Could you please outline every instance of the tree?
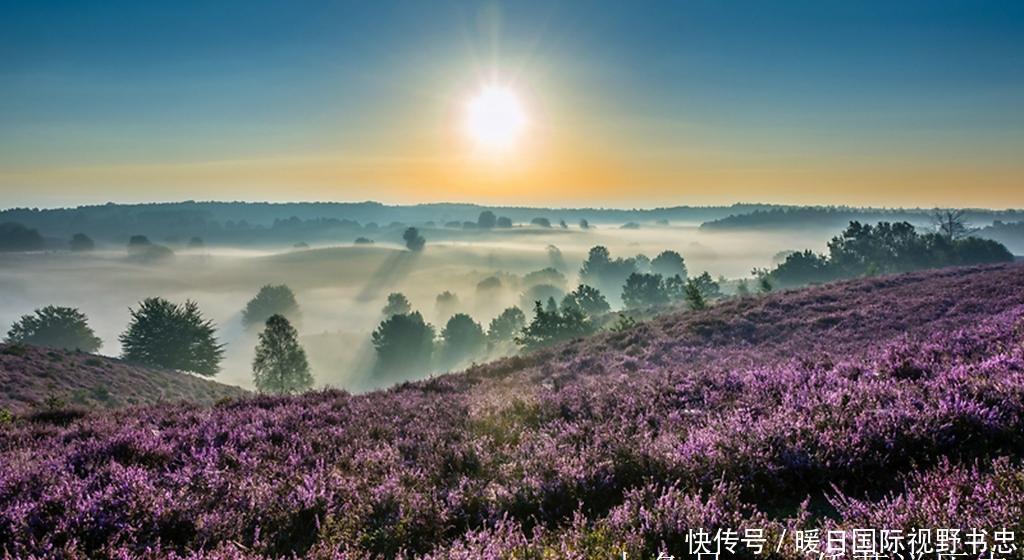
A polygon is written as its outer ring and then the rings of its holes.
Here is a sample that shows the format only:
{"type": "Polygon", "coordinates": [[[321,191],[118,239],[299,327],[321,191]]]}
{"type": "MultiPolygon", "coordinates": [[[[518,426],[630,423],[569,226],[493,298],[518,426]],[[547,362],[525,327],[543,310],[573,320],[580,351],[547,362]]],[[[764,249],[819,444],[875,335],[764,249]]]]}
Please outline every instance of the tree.
{"type": "MultiPolygon", "coordinates": [[[[635,259],[624,259],[620,258],[612,259],[607,248],[599,245],[591,248],[586,259],[580,269],[580,282],[598,288],[605,294],[615,294],[609,297],[618,297],[621,293],[622,288],[630,274],[637,272],[637,264],[635,259]]],[[[613,304],[617,302],[609,302],[613,304]]]]}
{"type": "Polygon", "coordinates": [[[396,315],[402,315],[410,313],[412,309],[409,301],[403,293],[389,293],[386,304],[382,310],[382,315],[386,318],[396,315]]]}
{"type": "Polygon", "coordinates": [[[134,259],[141,261],[156,261],[165,259],[173,256],[174,252],[169,248],[162,245],[154,244],[145,235],[132,235],[127,245],[127,249],[128,255],[134,259]]]}
{"type": "Polygon", "coordinates": [[[707,304],[699,284],[693,279],[688,279],[685,285],[685,300],[690,310],[702,310],[706,308],[707,304]]]}
{"type": "Polygon", "coordinates": [[[587,219],[581,219],[579,223],[580,230],[581,229],[586,230],[590,228],[590,225],[587,219]]]}
{"type": "Polygon", "coordinates": [[[531,224],[541,227],[546,228],[551,228],[551,223],[549,219],[541,217],[531,219],[531,224]]]}
{"type": "Polygon", "coordinates": [[[513,306],[505,309],[503,312],[492,320],[489,325],[487,334],[488,340],[492,345],[498,345],[513,341],[515,337],[522,329],[526,324],[526,317],[522,310],[518,307],[513,306]]]}
{"type": "Polygon", "coordinates": [[[393,315],[381,322],[371,335],[371,340],[375,348],[377,356],[375,371],[382,376],[404,377],[417,372],[425,372],[433,356],[435,331],[433,327],[425,322],[419,312],[393,315]]]}
{"type": "Polygon", "coordinates": [[[313,386],[313,379],[304,350],[299,343],[297,331],[283,315],[275,314],[266,319],[264,331],[260,333],[253,363],[253,381],[258,391],[282,395],[294,394],[308,390],[313,386]]]}
{"type": "Polygon", "coordinates": [[[559,308],[554,296],[548,298],[544,307],[546,312],[557,312],[559,308]]]}
{"type": "Polygon", "coordinates": [[[562,288],[549,284],[543,283],[529,287],[520,297],[520,308],[530,308],[536,302],[546,302],[550,297],[560,301],[566,292],[562,288]]]}
{"type": "Polygon", "coordinates": [[[551,268],[561,271],[567,270],[568,268],[567,264],[559,248],[554,245],[548,245],[546,249],[551,268]]]}
{"type": "Polygon", "coordinates": [[[752,273],[756,280],[758,292],[764,294],[771,292],[774,288],[770,279],[770,274],[768,270],[761,268],[753,268],[752,273]]]}
{"type": "Polygon", "coordinates": [[[360,236],[355,239],[354,242],[355,245],[370,245],[375,244],[373,240],[366,237],[360,236]]]}
{"type": "Polygon", "coordinates": [[[591,318],[601,315],[610,311],[610,306],[605,298],[598,289],[592,287],[581,283],[576,289],[565,296],[561,303],[561,309],[575,308],[581,311],[587,316],[591,318]]]}
{"type": "Polygon", "coordinates": [[[491,229],[495,227],[497,223],[497,219],[495,215],[492,211],[487,210],[480,212],[477,222],[477,226],[481,229],[491,229]]]}
{"type": "Polygon", "coordinates": [[[814,283],[829,282],[834,276],[834,270],[826,256],[817,254],[809,250],[801,252],[793,252],[787,255],[784,261],[775,268],[770,274],[771,280],[781,286],[791,287],[814,283]]]}
{"type": "Polygon", "coordinates": [[[637,254],[633,259],[635,265],[636,272],[647,273],[651,272],[651,259],[643,254],[637,254]]]}
{"type": "Polygon", "coordinates": [[[686,288],[687,280],[678,274],[664,279],[665,289],[670,301],[677,302],[685,300],[686,296],[686,288]]]}
{"type": "Polygon", "coordinates": [[[20,318],[8,331],[5,342],[10,343],[27,344],[69,350],[79,350],[91,353],[97,351],[102,343],[88,324],[87,317],[77,309],[69,307],[46,306],[20,318]]]}
{"type": "Polygon", "coordinates": [[[511,228],[513,225],[511,219],[507,217],[499,217],[496,223],[496,227],[501,228],[511,228]]]}
{"type": "Polygon", "coordinates": [[[560,219],[559,224],[562,229],[568,229],[568,224],[563,220],[561,220],[560,219]]]}
{"type": "Polygon", "coordinates": [[[19,223],[11,222],[0,223],[0,252],[34,251],[43,249],[45,244],[44,239],[37,230],[29,228],[19,223]]]}
{"type": "Polygon", "coordinates": [[[501,290],[502,284],[501,279],[495,276],[490,276],[477,283],[476,288],[477,295],[484,295],[488,297],[495,292],[501,290]]]}
{"type": "Polygon", "coordinates": [[[444,320],[452,316],[459,307],[459,299],[457,295],[451,291],[445,290],[445,291],[437,295],[435,301],[435,313],[439,319],[444,320]]]}
{"type": "Polygon", "coordinates": [[[554,310],[545,310],[539,301],[534,305],[534,316],[529,325],[523,328],[520,335],[515,338],[515,342],[528,350],[541,348],[590,334],[594,332],[594,327],[590,320],[579,310],[570,308],[562,311],[554,310]]]}
{"type": "Polygon", "coordinates": [[[69,242],[70,250],[74,252],[85,252],[95,250],[95,244],[93,240],[83,233],[75,233],[69,242]]]}
{"type": "Polygon", "coordinates": [[[264,323],[273,315],[281,315],[295,319],[299,314],[299,308],[294,293],[287,285],[263,285],[257,295],[248,302],[242,314],[242,323],[248,329],[264,323]]]}
{"type": "Polygon", "coordinates": [[[468,362],[481,356],[485,349],[487,340],[482,327],[467,314],[460,313],[451,317],[442,331],[441,338],[443,342],[442,353],[442,361],[445,367],[454,367],[468,362]]]}
{"type": "Polygon", "coordinates": [[[1004,262],[1009,262],[1014,260],[1013,254],[1002,244],[993,240],[970,237],[955,241],[954,248],[958,263],[962,265],[971,265],[1004,262]]]}
{"type": "Polygon", "coordinates": [[[413,227],[409,227],[404,231],[403,236],[406,246],[410,251],[417,252],[421,251],[424,247],[426,242],[425,238],[420,235],[417,228],[413,227]]]}
{"type": "Polygon", "coordinates": [[[705,271],[693,280],[695,284],[700,290],[702,297],[706,300],[711,300],[721,298],[721,292],[719,284],[713,280],[709,273],[705,271]]]}
{"type": "Polygon", "coordinates": [[[546,267],[546,268],[528,273],[523,278],[522,285],[526,287],[530,287],[542,284],[548,284],[557,287],[561,289],[565,287],[567,283],[566,276],[554,267],[546,267]]]}
{"type": "Polygon", "coordinates": [[[212,322],[203,318],[198,306],[194,301],[188,300],[183,304],[174,304],[162,298],[149,298],[142,301],[136,309],[130,309],[131,318],[128,328],[119,337],[123,351],[122,357],[127,361],[144,365],[191,372],[207,376],[215,375],[219,370],[219,364],[223,356],[224,345],[218,343],[215,337],[215,327],[212,322]]]}
{"type": "Polygon", "coordinates": [[[955,209],[935,209],[932,217],[937,231],[951,243],[967,236],[970,231],[966,224],[965,213],[963,210],[955,209]]]}
{"type": "Polygon", "coordinates": [[[684,279],[687,277],[687,269],[683,257],[677,252],[669,250],[665,250],[654,258],[650,263],[651,271],[656,274],[660,274],[667,279],[677,275],[684,279]]]}
{"type": "Polygon", "coordinates": [[[741,279],[737,285],[736,294],[741,298],[750,296],[750,290],[747,279],[741,279]]]}
{"type": "Polygon", "coordinates": [[[645,273],[632,273],[627,279],[622,292],[622,300],[627,308],[637,308],[663,305],[669,302],[668,293],[661,275],[645,273]]]}

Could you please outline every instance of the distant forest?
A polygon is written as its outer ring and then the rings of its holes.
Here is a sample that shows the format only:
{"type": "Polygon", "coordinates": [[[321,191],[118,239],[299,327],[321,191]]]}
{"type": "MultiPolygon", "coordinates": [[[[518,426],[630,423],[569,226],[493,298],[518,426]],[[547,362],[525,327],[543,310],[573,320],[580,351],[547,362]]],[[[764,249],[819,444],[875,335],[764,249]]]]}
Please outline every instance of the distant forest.
{"type": "MultiPolygon", "coordinates": [[[[860,208],[840,206],[826,207],[792,206],[753,209],[749,212],[732,214],[725,217],[707,221],[700,226],[704,231],[794,229],[817,228],[831,230],[843,229],[850,221],[870,222],[908,222],[916,226],[931,226],[934,209],[860,208]]],[[[984,227],[999,221],[1024,221],[1024,210],[1005,210],[965,209],[963,216],[964,221],[975,227],[984,227]]]]}
{"type": "MultiPolygon", "coordinates": [[[[903,209],[745,204],[726,206],[682,206],[648,209],[570,208],[540,208],[447,203],[412,205],[387,205],[376,202],[343,203],[325,202],[295,203],[185,201],[172,203],[109,204],[56,209],[16,208],[0,211],[0,225],[6,228],[2,236],[23,250],[46,248],[67,248],[68,240],[77,234],[100,243],[125,244],[132,236],[143,235],[158,243],[185,244],[191,241],[237,245],[311,242],[349,237],[366,242],[378,238],[399,243],[402,230],[410,225],[425,229],[474,230],[488,212],[498,228],[518,224],[559,229],[612,226],[631,229],[672,225],[691,225],[708,232],[747,230],[841,230],[850,222],[907,222],[919,227],[932,226],[932,209],[903,209]]],[[[977,236],[999,240],[1016,253],[1024,252],[1024,210],[1003,210],[967,209],[962,218],[977,236]]]]}
{"type": "Polygon", "coordinates": [[[199,236],[207,242],[289,242],[315,239],[329,234],[373,232],[379,229],[396,229],[406,225],[433,227],[462,228],[476,223],[482,212],[488,211],[519,224],[572,224],[575,228],[581,221],[591,224],[620,224],[628,222],[672,222],[696,225],[702,222],[771,207],[760,204],[723,206],[658,208],[654,209],[550,208],[507,207],[449,203],[413,205],[386,205],[378,202],[338,203],[324,202],[300,203],[204,202],[187,201],[178,203],[109,204],[56,209],[17,208],[0,211],[0,223],[14,223],[37,230],[46,237],[66,239],[82,231],[98,241],[123,243],[132,235],[143,234],[156,241],[171,241],[199,236]]]}

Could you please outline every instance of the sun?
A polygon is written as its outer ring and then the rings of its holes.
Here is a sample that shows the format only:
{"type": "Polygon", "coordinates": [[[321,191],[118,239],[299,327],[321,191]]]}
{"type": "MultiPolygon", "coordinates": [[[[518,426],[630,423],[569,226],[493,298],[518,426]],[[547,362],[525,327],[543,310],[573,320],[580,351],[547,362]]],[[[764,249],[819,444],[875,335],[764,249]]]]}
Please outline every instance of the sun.
{"type": "Polygon", "coordinates": [[[527,123],[526,113],[518,96],[509,88],[497,85],[487,85],[467,102],[465,113],[465,132],[478,148],[490,152],[505,152],[515,146],[525,130],[527,123]]]}

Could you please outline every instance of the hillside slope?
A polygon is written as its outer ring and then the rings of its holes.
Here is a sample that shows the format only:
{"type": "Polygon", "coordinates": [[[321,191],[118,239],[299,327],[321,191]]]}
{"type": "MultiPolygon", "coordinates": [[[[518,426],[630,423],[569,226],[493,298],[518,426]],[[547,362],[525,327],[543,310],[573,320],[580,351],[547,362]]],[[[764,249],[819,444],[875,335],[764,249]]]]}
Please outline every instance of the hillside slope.
{"type": "Polygon", "coordinates": [[[200,404],[211,404],[223,398],[240,397],[249,393],[245,390],[182,373],[131,365],[115,359],[97,355],[29,346],[0,344],[0,408],[16,413],[25,411],[42,404],[50,397],[71,405],[104,408],[182,401],[200,404]]]}
{"type": "Polygon", "coordinates": [[[62,427],[21,421],[0,432],[0,518],[0,540],[12,556],[112,557],[337,557],[530,558],[653,557],[662,551],[685,556],[690,529],[764,529],[777,558],[807,558],[791,541],[794,529],[825,529],[1006,528],[1024,532],[1024,266],[1006,265],[875,278],[724,303],[703,313],[674,313],[624,333],[608,333],[525,358],[508,359],[464,372],[361,396],[329,391],[291,398],[258,398],[205,408],[167,405],[94,415],[62,427]]]}

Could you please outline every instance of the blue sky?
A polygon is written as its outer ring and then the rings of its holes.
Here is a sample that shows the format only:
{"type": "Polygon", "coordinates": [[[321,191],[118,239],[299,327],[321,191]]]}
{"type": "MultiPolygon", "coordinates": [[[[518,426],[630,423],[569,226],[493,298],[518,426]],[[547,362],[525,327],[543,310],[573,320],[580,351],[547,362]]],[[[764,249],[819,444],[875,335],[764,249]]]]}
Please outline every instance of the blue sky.
{"type": "Polygon", "coordinates": [[[822,203],[1021,205],[1024,129],[1024,2],[711,2],[162,2],[3,2],[0,29],[0,192],[12,203],[54,204],[112,199],[236,198],[379,199],[402,202],[450,198],[575,204],[585,202],[652,204],[749,200],[822,203]],[[486,182],[460,162],[459,143],[448,137],[462,99],[484,79],[496,75],[520,89],[542,131],[533,171],[490,171],[486,182]],[[479,193],[466,185],[485,182],[479,193]]]}

